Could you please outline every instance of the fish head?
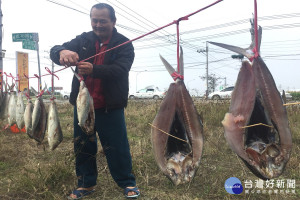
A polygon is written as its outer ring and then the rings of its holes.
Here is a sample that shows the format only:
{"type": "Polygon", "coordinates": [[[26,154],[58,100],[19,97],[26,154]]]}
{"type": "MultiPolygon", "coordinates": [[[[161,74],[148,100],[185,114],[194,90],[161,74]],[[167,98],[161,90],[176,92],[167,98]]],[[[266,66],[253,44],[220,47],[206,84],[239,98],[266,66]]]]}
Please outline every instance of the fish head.
{"type": "Polygon", "coordinates": [[[197,168],[193,162],[192,158],[193,157],[189,155],[187,156],[186,156],[184,160],[182,162],[182,166],[183,176],[184,176],[183,178],[184,182],[190,182],[193,178],[196,172],[197,168]]]}
{"type": "Polygon", "coordinates": [[[190,182],[193,178],[195,174],[197,168],[195,164],[196,163],[193,163],[192,155],[188,154],[189,155],[185,155],[180,152],[176,152],[178,153],[173,154],[173,156],[167,160],[166,169],[167,173],[166,174],[169,179],[176,185],[180,184],[181,183],[185,183],[190,182]]]}
{"type": "Polygon", "coordinates": [[[167,161],[166,170],[167,174],[166,174],[169,179],[176,185],[179,185],[181,182],[182,169],[180,165],[179,161],[172,158],[171,158],[167,161]]]}
{"type": "Polygon", "coordinates": [[[84,81],[80,81],[80,85],[79,88],[80,86],[79,90],[83,90],[87,88],[85,82],[84,81]]]}
{"type": "Polygon", "coordinates": [[[265,143],[261,142],[255,142],[250,145],[252,146],[247,147],[246,152],[248,155],[250,159],[250,166],[248,163],[248,168],[255,174],[263,179],[267,179],[273,177],[277,177],[281,174],[284,169],[286,162],[282,162],[284,158],[280,154],[280,148],[279,146],[274,144],[266,145],[265,143]],[[263,176],[259,175],[262,174],[263,176]]]}

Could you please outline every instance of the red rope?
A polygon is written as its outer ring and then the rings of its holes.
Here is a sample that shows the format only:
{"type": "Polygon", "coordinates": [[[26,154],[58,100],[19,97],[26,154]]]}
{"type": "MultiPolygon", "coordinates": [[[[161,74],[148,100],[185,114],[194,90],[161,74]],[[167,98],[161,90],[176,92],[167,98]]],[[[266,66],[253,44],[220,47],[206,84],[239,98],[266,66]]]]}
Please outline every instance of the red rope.
{"type": "MultiPolygon", "coordinates": [[[[54,94],[54,81],[53,76],[55,76],[59,81],[59,77],[47,67],[45,67],[45,69],[48,73],[52,75],[52,77],[51,81],[52,91],[53,97],[51,98],[52,100],[55,99],[54,94]]],[[[46,91],[50,94],[48,90],[46,91]]]]}
{"type": "Polygon", "coordinates": [[[176,81],[179,77],[179,79],[183,80],[184,78],[182,75],[177,72],[173,72],[171,75],[174,81],[176,81]]]}
{"type": "Polygon", "coordinates": [[[25,92],[25,94],[29,100],[30,98],[29,85],[29,78],[24,72],[23,76],[24,74],[24,77],[28,79],[27,93],[27,95],[25,92]]]}
{"type": "Polygon", "coordinates": [[[6,76],[6,86],[7,84],[7,75],[5,71],[4,73],[6,76]]]}
{"type": "MultiPolygon", "coordinates": [[[[136,38],[123,43],[119,45],[105,51],[99,53],[95,55],[85,59],[79,62],[82,62],[90,59],[107,52],[112,50],[121,46],[129,43],[144,37],[157,31],[167,27],[174,24],[180,24],[178,23],[182,20],[188,20],[188,16],[189,17],[212,6],[224,0],[219,0],[215,2],[194,12],[190,14],[180,18],[162,27],[156,29],[150,32],[136,38]]],[[[177,38],[177,62],[179,63],[179,29],[178,27],[177,38]]],[[[179,67],[179,64],[178,65],[179,67]]]]}
{"type": "MultiPolygon", "coordinates": [[[[45,69],[49,74],[55,76],[59,81],[59,77],[54,73],[56,72],[52,72],[48,67],[45,67],[45,69]]],[[[48,75],[47,73],[46,75],[48,75]]]]}
{"type": "Polygon", "coordinates": [[[37,78],[38,78],[38,93],[40,93],[40,77],[36,74],[33,75],[37,78]]]}
{"type": "Polygon", "coordinates": [[[17,80],[16,80],[18,83],[18,93],[20,90],[20,78],[18,73],[17,75],[17,80]]]}
{"type": "Polygon", "coordinates": [[[8,77],[11,77],[12,79],[12,84],[14,80],[14,84],[12,88],[10,89],[13,91],[14,91],[14,87],[16,83],[16,80],[14,76],[10,73],[8,77]]]}
{"type": "Polygon", "coordinates": [[[258,42],[258,36],[257,21],[257,2],[258,1],[254,0],[254,14],[255,12],[254,17],[254,24],[255,40],[255,46],[254,50],[253,50],[255,54],[255,57],[256,59],[259,55],[258,49],[259,51],[258,42]]]}
{"type": "MultiPolygon", "coordinates": [[[[189,17],[210,7],[224,0],[217,0],[217,1],[196,11],[190,14],[180,18],[166,25],[156,29],[152,31],[138,37],[131,40],[125,42],[112,48],[99,53],[85,59],[80,61],[81,62],[83,62],[95,57],[102,54],[117,48],[124,45],[132,42],[142,38],[153,33],[165,28],[174,24],[177,24],[177,55],[178,73],[179,71],[179,26],[179,22],[182,20],[188,20],[189,17]]],[[[65,69],[69,67],[65,66],[65,67],[59,70],[53,72],[51,73],[56,73],[65,69]]],[[[30,77],[27,78],[34,78],[36,77],[39,78],[41,78],[36,76],[36,74],[35,73],[35,77],[30,77]]],[[[42,76],[46,76],[51,74],[43,74],[45,75],[41,75],[42,78],[42,76]]]]}

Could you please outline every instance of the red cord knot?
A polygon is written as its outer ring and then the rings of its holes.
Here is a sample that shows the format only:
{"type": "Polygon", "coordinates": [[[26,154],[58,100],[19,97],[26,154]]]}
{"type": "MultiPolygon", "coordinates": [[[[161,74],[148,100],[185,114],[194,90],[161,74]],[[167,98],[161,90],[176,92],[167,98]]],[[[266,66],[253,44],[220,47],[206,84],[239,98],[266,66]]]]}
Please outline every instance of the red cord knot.
{"type": "Polygon", "coordinates": [[[255,46],[252,50],[254,54],[255,55],[251,57],[248,59],[252,62],[255,58],[259,57],[259,52],[258,52],[256,47],[255,46]]]}
{"type": "Polygon", "coordinates": [[[41,78],[36,74],[33,75],[37,78],[41,78]]]}
{"type": "Polygon", "coordinates": [[[177,72],[173,72],[171,75],[174,81],[176,81],[178,78],[182,80],[184,79],[183,75],[181,75],[177,72]]]}
{"type": "Polygon", "coordinates": [[[186,17],[182,17],[178,19],[178,21],[187,20],[189,19],[188,16],[184,16],[186,17]]]}
{"type": "Polygon", "coordinates": [[[28,93],[25,93],[25,96],[28,98],[26,99],[31,99],[28,93]]]}
{"type": "Polygon", "coordinates": [[[40,97],[44,94],[45,90],[41,90],[41,92],[36,96],[39,97],[40,97]]]}
{"type": "Polygon", "coordinates": [[[177,24],[178,25],[180,21],[184,20],[188,20],[189,19],[188,16],[184,16],[186,17],[182,17],[178,19],[173,21],[173,24],[177,24]]]}
{"type": "Polygon", "coordinates": [[[6,73],[7,77],[8,77],[12,78],[16,83],[16,80],[14,76],[10,73],[8,76],[6,73]]]}
{"type": "Polygon", "coordinates": [[[59,81],[59,77],[47,67],[45,67],[45,69],[49,74],[55,76],[59,81]]]}
{"type": "Polygon", "coordinates": [[[25,78],[29,79],[28,75],[26,75],[25,73],[23,74],[25,78]]]}
{"type": "MultiPolygon", "coordinates": [[[[49,99],[53,101],[55,99],[56,99],[54,95],[52,95],[54,96],[49,99]]],[[[50,96],[52,94],[50,92],[47,88],[47,92],[50,96]]]]}

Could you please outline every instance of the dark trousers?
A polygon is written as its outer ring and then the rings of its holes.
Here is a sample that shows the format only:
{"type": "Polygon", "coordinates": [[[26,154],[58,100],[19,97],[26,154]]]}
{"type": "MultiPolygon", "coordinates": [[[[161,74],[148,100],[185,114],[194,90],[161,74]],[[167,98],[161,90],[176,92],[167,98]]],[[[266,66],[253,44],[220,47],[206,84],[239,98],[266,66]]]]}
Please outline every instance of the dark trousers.
{"type": "MultiPolygon", "coordinates": [[[[119,109],[108,111],[99,110],[95,109],[95,130],[98,134],[102,146],[105,154],[110,172],[114,180],[118,185],[119,187],[123,188],[136,185],[135,178],[131,172],[132,168],[132,164],[129,145],[128,143],[126,127],[124,113],[124,109],[119,109]]],[[[76,174],[78,178],[78,187],[83,187],[85,188],[95,186],[98,174],[96,161],[97,145],[97,138],[95,134],[89,136],[82,131],[78,124],[77,111],[76,107],[74,107],[74,148],[76,159],[76,174]]]]}

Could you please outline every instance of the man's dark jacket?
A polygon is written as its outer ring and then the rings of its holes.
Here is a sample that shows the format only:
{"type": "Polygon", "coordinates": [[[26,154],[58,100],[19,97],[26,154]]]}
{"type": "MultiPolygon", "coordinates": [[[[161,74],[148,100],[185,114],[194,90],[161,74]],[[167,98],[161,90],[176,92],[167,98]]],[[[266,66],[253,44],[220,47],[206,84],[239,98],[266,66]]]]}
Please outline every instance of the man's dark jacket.
{"type": "MultiPolygon", "coordinates": [[[[105,109],[114,109],[123,108],[127,106],[128,97],[129,85],[128,81],[129,71],[132,65],[134,58],[134,49],[132,43],[128,43],[105,53],[103,65],[94,65],[93,70],[92,76],[96,78],[100,78],[106,104],[105,109]]],[[[52,48],[50,52],[50,56],[53,62],[59,65],[59,52],[65,49],[73,51],[78,53],[80,61],[95,55],[96,51],[95,44],[97,39],[101,43],[97,36],[92,32],[85,32],[78,36],[74,39],[61,45],[57,45],[52,48]]],[[[117,32],[118,31],[114,28],[112,36],[107,47],[107,49],[117,46],[129,40],[128,38],[117,32]]],[[[70,103],[75,106],[76,100],[79,90],[79,80],[73,75],[72,90],[70,96],[70,103]]],[[[93,63],[94,57],[85,62],[93,63]]],[[[77,73],[77,67],[76,70],[77,73]]]]}

